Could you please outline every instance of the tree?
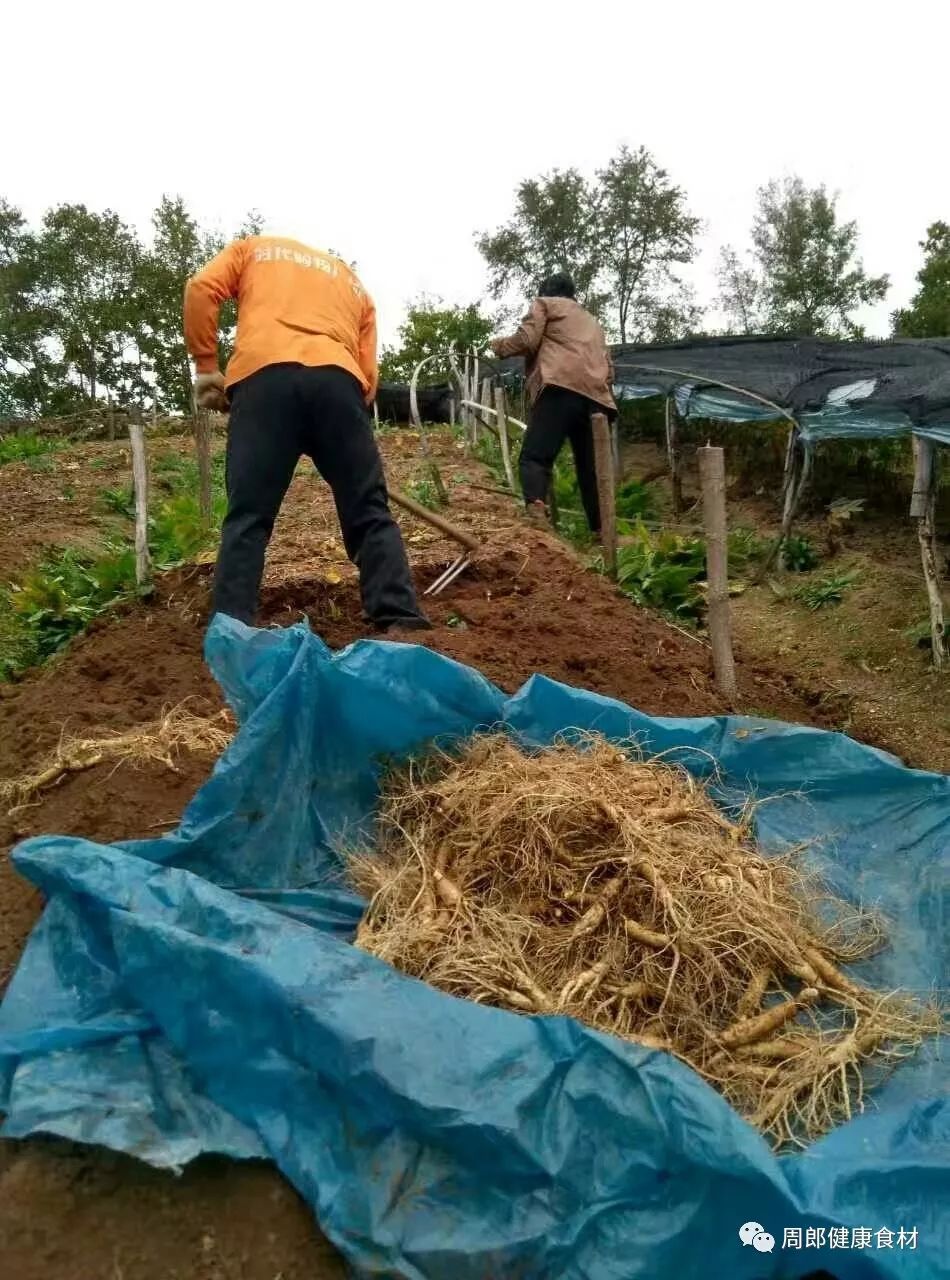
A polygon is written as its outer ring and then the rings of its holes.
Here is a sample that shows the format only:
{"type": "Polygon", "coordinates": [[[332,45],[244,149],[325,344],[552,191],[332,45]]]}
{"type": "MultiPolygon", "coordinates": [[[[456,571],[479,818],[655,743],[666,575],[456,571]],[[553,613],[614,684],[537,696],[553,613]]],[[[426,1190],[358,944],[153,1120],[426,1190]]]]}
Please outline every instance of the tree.
{"type": "Polygon", "coordinates": [[[919,287],[908,308],[894,312],[892,319],[895,336],[923,338],[950,336],[950,225],[942,221],[937,221],[928,227],[925,240],[919,244],[924,254],[924,263],[916,277],[919,287]]]}
{"type": "MultiPolygon", "coordinates": [[[[164,197],[153,215],[154,241],[148,250],[114,212],[93,213],[83,205],[62,205],[47,212],[38,231],[30,230],[18,209],[0,198],[0,417],[67,413],[108,395],[120,403],[152,397],[166,408],[188,412],[191,405],[191,370],[182,335],[182,299],[186,279],[225,244],[223,235],[200,228],[179,197],[164,197]]],[[[228,303],[221,313],[221,356],[226,361],[233,346],[235,307],[228,303]]],[[[235,236],[260,234],[262,218],[252,211],[235,236]]]]}
{"type": "Polygon", "coordinates": [[[568,271],[574,279],[580,301],[594,312],[599,312],[606,299],[596,286],[603,265],[598,252],[598,203],[596,190],[574,168],[521,182],[516,191],[515,212],[510,221],[494,232],[478,235],[476,244],[489,265],[491,294],[498,299],[513,287],[526,296],[535,297],[540,280],[557,270],[568,271]]]}
{"type": "Polygon", "coordinates": [[[223,238],[201,230],[180,196],[172,197],[165,195],[153,214],[153,240],[150,248],[142,257],[137,284],[141,320],[140,346],[154,376],[155,398],[164,408],[185,413],[191,413],[192,372],[182,333],[182,301],[186,280],[223,247],[223,238]]]}
{"type": "Polygon", "coordinates": [[[43,414],[51,410],[49,380],[57,372],[44,346],[48,320],[37,299],[36,245],[19,210],[0,198],[0,417],[5,418],[43,414]]]}
{"type": "Polygon", "coordinates": [[[381,376],[388,381],[409,381],[416,366],[423,359],[431,355],[446,353],[453,343],[460,357],[471,348],[481,349],[494,329],[494,321],[480,312],[477,305],[446,307],[441,300],[422,297],[409,306],[406,318],[398,330],[399,344],[397,348],[384,350],[380,363],[381,376]]]}
{"type": "Polygon", "coordinates": [[[857,222],[839,223],[835,196],[829,196],[823,186],[808,189],[800,177],[772,182],[759,191],[759,207],[751,235],[757,263],[765,325],[769,332],[856,337],[862,332],[852,317],[857,308],[883,299],[889,287],[888,276],[869,277],[857,255],[858,233],[857,222]]]}
{"type": "Polygon", "coordinates": [[[48,318],[48,336],[55,345],[68,377],[77,383],[82,397],[93,403],[104,390],[124,402],[144,389],[141,364],[134,345],[136,282],[142,251],[137,235],[110,209],[98,215],[81,204],[64,204],[48,211],[35,241],[35,264],[38,299],[48,318]]]}
{"type": "Polygon", "coordinates": [[[720,289],[720,307],[730,320],[729,331],[744,334],[760,332],[766,327],[761,315],[761,282],[754,265],[745,264],[733,247],[727,246],[721,250],[718,278],[720,289]]]}
{"type": "Polygon", "coordinates": [[[673,272],[673,266],[690,263],[696,255],[695,238],[701,222],[687,211],[684,191],[670,183],[667,172],[658,166],[650,153],[643,147],[634,152],[624,145],[606,168],[598,172],[597,232],[596,255],[608,284],[610,301],[621,343],[652,338],[662,340],[672,330],[686,326],[692,318],[690,298],[673,272]]]}
{"type": "MultiPolygon", "coordinates": [[[[154,397],[166,409],[188,414],[192,409],[192,371],[182,332],[182,300],[187,279],[224,247],[226,239],[220,232],[202,229],[187,208],[182,197],[165,195],[153,214],[153,243],[142,258],[137,281],[137,290],[140,325],[139,345],[154,378],[154,397]]],[[[219,326],[219,356],[223,366],[233,352],[236,311],[233,301],[221,307],[219,326]]],[[[251,211],[235,234],[234,239],[261,234],[263,221],[259,213],[251,211]]]]}
{"type": "Polygon", "coordinates": [[[495,232],[480,235],[476,241],[489,266],[492,295],[500,297],[513,287],[532,297],[542,277],[556,270],[566,270],[574,278],[579,300],[624,340],[664,340],[678,336],[695,325],[699,316],[690,292],[676,274],[675,268],[693,261],[699,222],[687,209],[685,196],[644,147],[633,152],[625,145],[590,183],[574,168],[522,182],[517,189],[514,217],[495,232]]]}

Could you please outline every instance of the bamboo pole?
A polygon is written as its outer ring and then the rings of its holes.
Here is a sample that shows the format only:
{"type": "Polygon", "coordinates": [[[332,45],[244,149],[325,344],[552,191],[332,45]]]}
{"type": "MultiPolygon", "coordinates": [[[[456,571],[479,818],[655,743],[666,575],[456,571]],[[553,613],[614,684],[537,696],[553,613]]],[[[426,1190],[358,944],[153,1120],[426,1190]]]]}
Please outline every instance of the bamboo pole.
{"type": "Polygon", "coordinates": [[[510,446],[505,405],[505,394],[503,388],[497,387],[494,392],[496,420],[505,476],[512,493],[516,493],[516,487],[510,452],[510,446]]]}
{"type": "Polygon", "coordinates": [[[213,515],[212,502],[212,440],[210,415],[207,411],[199,409],[195,419],[195,433],[199,496],[199,508],[201,520],[206,530],[210,529],[213,515]]]}
{"type": "Polygon", "coordinates": [[[915,474],[910,513],[916,524],[923,571],[930,609],[932,651],[935,670],[942,669],[947,659],[946,632],[936,550],[935,528],[938,464],[934,442],[916,436],[912,437],[915,466],[915,474]]]}
{"type": "Polygon", "coordinates": [[[466,353],[462,372],[461,387],[462,414],[461,421],[466,440],[470,449],[474,447],[476,430],[473,411],[467,406],[467,402],[474,398],[471,382],[471,359],[470,354],[466,353]]]}
{"type": "MultiPolygon", "coordinates": [[[[483,405],[476,401],[468,399],[463,401],[463,407],[466,406],[470,409],[477,411],[481,414],[494,416],[495,412],[493,408],[483,405]]],[[[526,423],[522,420],[507,414],[506,420],[509,426],[514,426],[519,429],[522,433],[526,432],[528,428],[526,423]]],[[[492,429],[491,425],[484,416],[481,419],[480,425],[492,429]]]]}
{"type": "Polygon", "coordinates": [[[438,353],[426,357],[415,366],[410,383],[410,413],[413,426],[419,431],[420,450],[425,466],[435,487],[441,505],[448,505],[449,501],[448,493],[438,465],[429,448],[428,431],[422,420],[418,405],[418,381],[420,373],[427,363],[442,357],[438,353]]]}
{"type": "Polygon", "coordinates": [[[667,395],[665,402],[665,428],[666,442],[671,488],[673,513],[676,517],[681,514],[683,502],[682,489],[682,482],[678,444],[678,431],[672,395],[667,395]]]}
{"type": "MultiPolygon", "coordinates": [[[[150,581],[151,569],[148,545],[148,470],[144,428],[140,421],[132,421],[129,425],[132,459],[134,496],[135,500],[135,532],[136,582],[140,588],[145,587],[150,581]]],[[[140,415],[134,413],[135,419],[140,415]]]]}
{"type": "Polygon", "coordinates": [[[617,573],[616,481],[610,427],[606,414],[592,414],[592,428],[601,523],[601,534],[607,573],[615,580],[617,573]]]}
{"type": "Polygon", "coordinates": [[[780,557],[780,568],[784,562],[783,551],[792,531],[793,523],[812,470],[813,456],[811,451],[802,447],[798,427],[794,426],[790,431],[786,454],[783,484],[783,513],[780,533],[754,578],[757,583],[763,581],[775,562],[780,557]]]}
{"type": "Polygon", "coordinates": [[[706,541],[708,597],[708,621],[716,685],[723,697],[732,704],[737,692],[732,640],[728,579],[728,552],[724,452],[722,448],[708,445],[698,450],[706,541]]]}

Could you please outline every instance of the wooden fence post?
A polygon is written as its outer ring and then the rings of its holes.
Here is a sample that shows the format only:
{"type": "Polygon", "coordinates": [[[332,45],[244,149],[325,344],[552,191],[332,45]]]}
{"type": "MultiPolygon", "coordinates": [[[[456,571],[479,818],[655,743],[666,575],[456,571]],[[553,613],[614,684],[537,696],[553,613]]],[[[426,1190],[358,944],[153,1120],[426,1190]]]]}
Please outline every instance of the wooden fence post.
{"type": "Polygon", "coordinates": [[[213,518],[212,487],[212,436],[210,414],[205,410],[199,409],[195,418],[196,457],[198,470],[199,510],[202,523],[206,530],[210,530],[213,518]]]}
{"type": "Polygon", "coordinates": [[[601,523],[601,535],[608,574],[616,580],[617,573],[616,479],[610,426],[606,415],[597,413],[591,417],[601,523]]]}
{"type": "Polygon", "coordinates": [[[129,429],[131,445],[135,507],[135,532],[136,582],[140,588],[148,585],[151,575],[151,569],[148,545],[148,468],[144,429],[138,411],[133,411],[129,429]]]}
{"type": "Polygon", "coordinates": [[[724,454],[723,448],[708,446],[698,449],[706,541],[709,629],[716,685],[720,692],[730,703],[735,700],[737,689],[732,643],[728,577],[728,554],[724,454]]]}
{"type": "Polygon", "coordinates": [[[505,400],[504,388],[496,387],[494,393],[496,416],[496,423],[501,449],[504,470],[507,482],[513,494],[517,492],[510,454],[510,447],[505,400]]]}
{"type": "Polygon", "coordinates": [[[665,399],[665,433],[671,488],[673,514],[677,518],[681,513],[683,504],[681,471],[676,416],[672,393],[665,399]]]}
{"type": "Polygon", "coordinates": [[[933,442],[916,436],[912,437],[915,466],[915,473],[910,515],[916,522],[923,571],[930,609],[932,650],[934,666],[939,671],[947,660],[946,631],[939,577],[935,534],[935,521],[937,486],[937,456],[933,442]]]}

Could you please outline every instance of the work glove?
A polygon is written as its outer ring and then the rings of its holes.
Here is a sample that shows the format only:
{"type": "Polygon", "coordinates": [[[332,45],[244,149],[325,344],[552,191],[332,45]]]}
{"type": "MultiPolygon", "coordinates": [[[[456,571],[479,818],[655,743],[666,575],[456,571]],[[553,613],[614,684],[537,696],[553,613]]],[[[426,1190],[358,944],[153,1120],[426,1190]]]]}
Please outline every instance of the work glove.
{"type": "Polygon", "coordinates": [[[212,373],[198,375],[194,384],[195,399],[198,406],[203,409],[223,413],[228,411],[228,403],[225,392],[225,382],[223,374],[218,370],[212,373]]]}

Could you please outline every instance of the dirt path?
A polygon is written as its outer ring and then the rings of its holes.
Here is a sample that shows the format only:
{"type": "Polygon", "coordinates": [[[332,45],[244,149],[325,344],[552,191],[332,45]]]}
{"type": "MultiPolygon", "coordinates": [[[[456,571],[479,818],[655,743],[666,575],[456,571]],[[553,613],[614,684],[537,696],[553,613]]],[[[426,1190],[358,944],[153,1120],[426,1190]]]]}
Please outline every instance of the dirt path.
{"type": "MultiPolygon", "coordinates": [[[[317,1280],[343,1275],[342,1266],[293,1192],[271,1168],[202,1160],[177,1180],[102,1151],[36,1140],[0,1146],[0,1256],[16,1280],[317,1280]]],[[[478,565],[431,606],[435,629],[425,643],[478,668],[508,691],[537,671],[629,701],[648,712],[693,715],[724,711],[712,685],[707,648],[633,606],[554,539],[525,528],[510,501],[472,488],[460,478],[472,475],[450,442],[441,442],[442,463],[453,484],[452,518],[485,538],[486,550],[478,565]]],[[[9,778],[37,763],[67,729],[88,731],[131,727],[190,697],[197,707],[218,708],[221,699],[201,659],[210,569],[202,567],[165,579],[153,601],[93,629],[44,672],[0,696],[0,778],[9,778]]],[[[305,614],[331,645],[340,646],[364,633],[354,572],[343,556],[332,506],[322,485],[301,472],[276,530],[262,601],[265,621],[285,624],[305,614]]],[[[25,812],[0,819],[0,849],[27,835],[55,831],[106,841],[152,834],[171,825],[206,774],[206,765],[185,761],[179,774],[155,766],[138,772],[102,767],[68,779],[25,812]]],[[[767,662],[739,657],[742,706],[779,717],[830,724],[834,719],[802,698],[792,682],[767,662]]],[[[4,855],[0,860],[0,976],[10,973],[41,906],[39,895],[13,872],[4,855]]],[[[410,519],[403,524],[418,582],[427,585],[454,554],[444,539],[410,519]]],[[[416,441],[393,435],[384,441],[390,479],[407,484],[416,470],[416,441]]],[[[0,531],[0,564],[21,558],[0,531]]]]}

